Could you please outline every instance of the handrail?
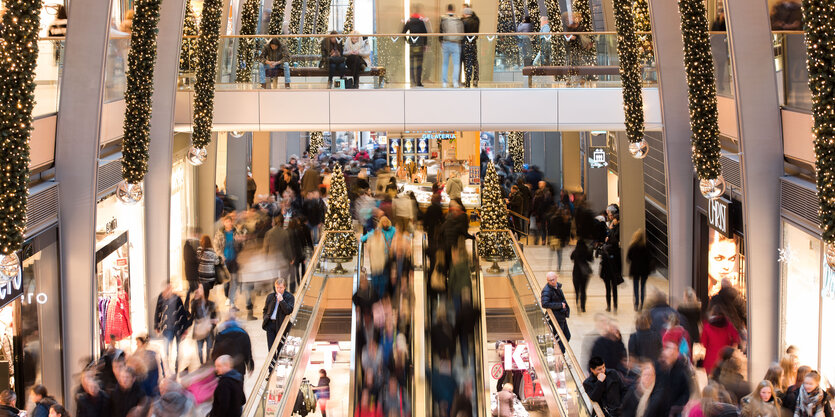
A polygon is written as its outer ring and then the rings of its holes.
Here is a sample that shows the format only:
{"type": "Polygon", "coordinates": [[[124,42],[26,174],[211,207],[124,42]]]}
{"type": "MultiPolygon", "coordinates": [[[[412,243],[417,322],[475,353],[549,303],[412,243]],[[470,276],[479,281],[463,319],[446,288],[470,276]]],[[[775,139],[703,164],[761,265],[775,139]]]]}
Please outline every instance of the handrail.
{"type": "MultiPolygon", "coordinates": [[[[266,360],[247,399],[242,415],[249,416],[253,411],[253,407],[257,405],[260,399],[266,392],[267,379],[273,367],[275,359],[279,351],[279,347],[283,345],[286,333],[295,321],[302,304],[301,299],[297,299],[294,305],[293,312],[284,319],[277,335],[275,341],[271,347],[266,360]]],[[[299,286],[299,294],[304,294],[304,292],[309,286],[315,270],[313,266],[314,260],[318,260],[321,256],[325,240],[330,233],[343,233],[347,231],[325,231],[321,237],[319,243],[310,259],[311,268],[308,268],[299,286]]]]}
{"type": "MultiPolygon", "coordinates": [[[[490,32],[468,33],[404,33],[360,34],[353,35],[347,34],[282,34],[274,35],[266,34],[244,35],[221,35],[219,39],[232,38],[250,39],[273,38],[319,38],[374,37],[403,37],[407,36],[416,37],[469,36],[522,36],[585,35],[589,36],[606,35],[617,35],[617,32],[611,31],[598,31],[596,32],[490,32]]],[[[182,39],[197,39],[199,35],[186,35],[182,39]]],[[[651,32],[636,32],[636,34],[642,34],[651,35],[651,32]]],[[[112,37],[109,39],[118,39],[122,38],[129,39],[129,37],[112,37]]]]}
{"type": "MultiPolygon", "coordinates": [[[[348,415],[353,416],[355,411],[358,398],[357,388],[360,383],[357,379],[361,377],[361,367],[357,358],[360,353],[357,349],[357,341],[355,338],[351,344],[352,350],[351,360],[350,363],[351,377],[349,381],[349,405],[348,415]]],[[[352,294],[356,294],[358,290],[360,279],[362,279],[364,254],[364,242],[359,238],[358,251],[357,270],[354,281],[352,294]]],[[[357,333],[360,329],[357,325],[357,320],[364,320],[359,315],[359,306],[352,305],[352,318],[351,331],[352,337],[356,337],[357,333]]]]}
{"type": "MultiPolygon", "coordinates": [[[[550,309],[541,308],[551,324],[551,327],[557,333],[559,340],[564,341],[565,350],[562,355],[570,360],[566,365],[574,367],[581,379],[585,379],[585,373],[580,365],[573,352],[568,344],[568,340],[558,324],[555,317],[550,309]]],[[[514,235],[508,230],[503,231],[508,234],[521,265],[525,272],[525,276],[529,286],[537,294],[541,294],[542,288],[536,281],[530,278],[535,276],[527,260],[524,256],[520,246],[514,235]]],[[[578,385],[578,392],[580,392],[586,402],[592,406],[596,414],[601,417],[605,415],[597,402],[591,400],[582,385],[582,381],[578,385]]]]}
{"type": "Polygon", "coordinates": [[[530,221],[530,218],[522,215],[521,214],[507,208],[508,214],[516,216],[523,220],[528,221],[530,221]]]}
{"type": "MultiPolygon", "coordinates": [[[[473,347],[475,355],[474,360],[476,364],[484,365],[484,348],[486,340],[486,309],[484,301],[484,292],[483,281],[481,277],[480,259],[478,255],[477,240],[471,240],[472,252],[472,263],[470,266],[472,272],[475,276],[475,283],[473,287],[471,301],[476,308],[477,306],[480,315],[478,324],[474,330],[473,337],[473,347]]],[[[489,383],[489,374],[487,369],[481,369],[481,376],[477,377],[477,381],[473,381],[473,388],[475,392],[474,399],[481,400],[475,402],[480,405],[476,417],[481,417],[486,416],[488,412],[486,408],[491,402],[489,383]]]]}

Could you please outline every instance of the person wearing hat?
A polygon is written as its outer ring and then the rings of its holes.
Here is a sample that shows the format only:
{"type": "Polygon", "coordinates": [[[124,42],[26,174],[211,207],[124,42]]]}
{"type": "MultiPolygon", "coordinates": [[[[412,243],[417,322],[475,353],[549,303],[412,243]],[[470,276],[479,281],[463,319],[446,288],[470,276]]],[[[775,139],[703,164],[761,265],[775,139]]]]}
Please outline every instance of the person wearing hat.
{"type": "MultiPolygon", "coordinates": [[[[468,89],[471,85],[478,88],[479,70],[477,46],[477,36],[468,36],[464,39],[462,51],[465,76],[464,86],[468,89]]],[[[464,33],[478,33],[480,21],[471,8],[465,7],[462,12],[463,17],[462,21],[464,26],[464,33]]]]}

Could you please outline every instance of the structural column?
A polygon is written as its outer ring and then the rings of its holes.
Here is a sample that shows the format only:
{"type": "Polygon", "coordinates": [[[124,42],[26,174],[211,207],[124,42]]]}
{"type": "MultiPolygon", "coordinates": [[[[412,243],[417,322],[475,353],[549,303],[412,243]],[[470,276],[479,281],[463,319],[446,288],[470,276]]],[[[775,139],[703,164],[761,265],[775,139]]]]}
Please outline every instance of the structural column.
{"type": "Polygon", "coordinates": [[[616,135],[618,154],[618,185],[620,205],[620,227],[621,245],[624,264],[626,266],[626,253],[634,233],[640,229],[645,229],[645,197],[643,175],[643,160],[635,159],[628,151],[629,142],[626,134],[619,131],[616,135]]]}
{"type": "MultiPolygon", "coordinates": [[[[609,203],[608,198],[608,187],[607,174],[608,168],[604,167],[591,167],[587,160],[582,162],[587,166],[585,181],[586,183],[585,188],[586,197],[589,207],[593,212],[598,213],[606,208],[609,203]]],[[[580,134],[587,137],[585,155],[591,155],[593,147],[606,147],[606,134],[590,134],[584,132],[580,134]]]]}
{"type": "MultiPolygon", "coordinates": [[[[154,219],[145,223],[146,300],[155,300],[163,284],[170,279],[170,244],[178,245],[182,242],[170,242],[170,219],[171,178],[175,97],[179,64],[179,56],[182,39],[182,29],[185,6],[185,0],[169,0],[161,2],[157,50],[157,58],[154,70],[154,91],[152,101],[148,170],[145,179],[145,201],[146,219],[154,219]]],[[[147,308],[148,323],[153,323],[154,310],[147,308]]]]}
{"type": "Polygon", "coordinates": [[[780,195],[778,178],[783,175],[783,158],[782,129],[772,46],[769,15],[766,2],[739,0],[726,0],[725,6],[733,73],[739,133],[743,188],[743,220],[745,225],[746,271],[748,287],[749,365],[749,380],[758,377],[773,362],[778,360],[779,332],[779,307],[780,277],[780,269],[776,256],[780,243],[780,195]]]}
{"type": "Polygon", "coordinates": [[[693,166],[691,160],[691,154],[688,100],[679,12],[677,2],[668,0],[649,0],[652,30],[658,74],[663,126],[662,130],[664,143],[664,161],[666,169],[666,201],[668,232],[669,290],[672,295],[682,294],[684,289],[692,285],[693,265],[693,216],[694,210],[693,187],[693,166]]]}
{"type": "Polygon", "coordinates": [[[252,171],[253,177],[257,185],[256,195],[269,195],[270,163],[270,132],[253,132],[252,145],[252,171]]]}
{"type": "Polygon", "coordinates": [[[70,8],[66,41],[66,52],[62,77],[60,103],[56,129],[55,175],[59,188],[59,211],[61,262],[64,372],[64,395],[69,409],[75,409],[73,390],[78,383],[73,379],[82,369],[79,359],[91,356],[93,347],[95,260],[95,230],[97,173],[105,63],[109,35],[110,1],[86,0],[74,0],[70,8]]]}
{"type": "Polygon", "coordinates": [[[239,138],[235,138],[227,134],[226,171],[226,179],[225,177],[227,195],[236,197],[235,204],[237,210],[241,211],[246,210],[246,203],[247,153],[248,143],[247,136],[252,137],[250,132],[239,138]]]}

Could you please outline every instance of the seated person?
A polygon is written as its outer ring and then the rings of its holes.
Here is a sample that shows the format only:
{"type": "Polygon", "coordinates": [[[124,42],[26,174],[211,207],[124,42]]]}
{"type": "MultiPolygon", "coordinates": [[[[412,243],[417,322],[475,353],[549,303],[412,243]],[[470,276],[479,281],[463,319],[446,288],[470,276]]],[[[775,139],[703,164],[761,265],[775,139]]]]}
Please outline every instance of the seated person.
{"type": "Polygon", "coordinates": [[[597,402],[603,410],[606,417],[615,417],[620,416],[620,412],[621,404],[623,399],[622,394],[624,388],[622,380],[616,370],[607,370],[603,359],[598,356],[594,356],[589,361],[589,365],[590,375],[583,383],[584,388],[591,400],[597,402]]]}
{"type": "Polygon", "coordinates": [[[344,47],[344,54],[346,58],[346,64],[349,71],[353,78],[353,88],[358,88],[359,84],[359,75],[365,68],[370,66],[370,57],[371,49],[368,40],[358,35],[358,31],[352,31],[351,36],[346,39],[344,47]]]}
{"type": "MultiPolygon", "coordinates": [[[[328,88],[332,88],[333,78],[335,74],[342,78],[344,77],[346,69],[346,60],[343,54],[343,45],[336,36],[331,36],[323,39],[320,45],[321,54],[320,67],[328,69],[328,88]]],[[[329,35],[336,35],[337,31],[331,31],[329,35]]]]}
{"type": "Polygon", "coordinates": [[[266,81],[262,83],[262,87],[267,88],[268,83],[272,86],[277,83],[277,77],[283,69],[285,84],[285,88],[290,88],[290,69],[289,65],[290,55],[288,50],[278,38],[272,38],[262,51],[259,57],[259,61],[263,63],[264,75],[266,81]]]}

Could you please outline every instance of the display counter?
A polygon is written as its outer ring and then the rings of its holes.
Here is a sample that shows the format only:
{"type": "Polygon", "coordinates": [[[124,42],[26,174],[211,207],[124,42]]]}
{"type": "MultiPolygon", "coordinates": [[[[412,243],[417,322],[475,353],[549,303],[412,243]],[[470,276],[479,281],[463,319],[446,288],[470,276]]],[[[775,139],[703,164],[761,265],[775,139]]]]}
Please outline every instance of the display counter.
{"type": "MultiPolygon", "coordinates": [[[[414,193],[420,207],[425,208],[429,206],[431,202],[432,190],[432,183],[412,183],[398,182],[398,195],[406,193],[410,191],[414,193]]],[[[480,191],[478,186],[472,186],[468,185],[464,187],[461,195],[461,199],[466,209],[471,210],[480,206],[480,191]]],[[[446,191],[441,191],[441,206],[448,209],[450,199],[446,191]]]]}

